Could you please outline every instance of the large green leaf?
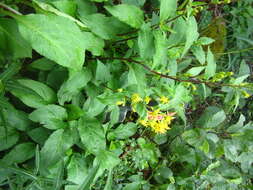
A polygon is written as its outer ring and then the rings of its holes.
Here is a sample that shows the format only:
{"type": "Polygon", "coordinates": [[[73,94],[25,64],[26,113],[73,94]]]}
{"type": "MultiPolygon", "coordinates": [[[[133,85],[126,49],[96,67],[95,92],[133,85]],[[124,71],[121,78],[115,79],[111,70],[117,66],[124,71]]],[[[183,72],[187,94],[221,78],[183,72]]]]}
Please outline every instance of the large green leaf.
{"type": "Polygon", "coordinates": [[[88,15],[84,17],[81,17],[81,20],[87,23],[87,25],[92,32],[102,38],[107,40],[110,39],[115,38],[116,34],[116,31],[114,27],[112,27],[112,23],[113,19],[112,17],[107,17],[102,14],[97,13],[97,14],[88,15]]]}
{"type": "Polygon", "coordinates": [[[60,89],[57,94],[59,103],[62,105],[67,101],[69,101],[81,91],[91,79],[92,76],[91,75],[90,71],[86,68],[85,68],[80,71],[76,72],[70,72],[69,76],[70,75],[68,80],[62,84],[61,88],[60,89]]]}
{"type": "Polygon", "coordinates": [[[153,34],[151,28],[149,24],[146,24],[142,25],[140,32],[139,30],[138,39],[138,45],[141,58],[146,59],[151,59],[153,56],[155,50],[154,47],[154,39],[153,34]]]}
{"type": "MultiPolygon", "coordinates": [[[[17,24],[14,19],[2,18],[0,20],[0,31],[3,32],[4,35],[3,36],[6,43],[5,44],[1,44],[0,46],[4,46],[2,48],[8,52],[5,53],[9,53],[5,56],[12,56],[14,59],[17,58],[31,57],[32,55],[32,51],[31,47],[24,39],[19,33],[17,24]]],[[[0,37],[1,39],[1,35],[0,37]]]]}
{"type": "Polygon", "coordinates": [[[7,85],[9,91],[15,96],[19,98],[22,102],[28,106],[35,108],[37,108],[47,104],[54,103],[56,100],[56,95],[53,90],[46,85],[40,82],[28,79],[20,79],[16,81],[10,81],[7,85]]]}
{"type": "Polygon", "coordinates": [[[160,31],[156,31],[154,32],[155,42],[155,55],[153,57],[153,68],[161,66],[165,67],[167,60],[167,40],[165,34],[164,34],[160,31]]]}
{"type": "Polygon", "coordinates": [[[226,116],[225,112],[221,109],[217,107],[211,106],[207,108],[206,109],[199,119],[196,123],[199,126],[203,128],[214,128],[221,124],[226,118],[226,116]]]}
{"type": "Polygon", "coordinates": [[[30,129],[31,125],[32,122],[28,119],[28,114],[22,111],[14,109],[6,109],[2,111],[6,118],[6,123],[10,126],[17,129],[17,130],[26,131],[29,129],[30,129]]]}
{"type": "Polygon", "coordinates": [[[74,140],[70,131],[65,131],[62,129],[58,129],[50,135],[50,136],[45,143],[41,151],[41,165],[43,170],[45,170],[48,168],[46,167],[52,166],[58,162],[63,157],[65,152],[74,144],[74,140]]]}
{"type": "Polygon", "coordinates": [[[16,146],[7,154],[3,157],[2,162],[6,164],[6,165],[10,165],[16,163],[21,163],[33,157],[35,153],[35,145],[32,143],[29,142],[27,143],[20,144],[16,146]]]}
{"type": "Polygon", "coordinates": [[[130,122],[126,124],[121,124],[120,126],[108,133],[108,138],[111,139],[126,139],[130,137],[136,133],[138,127],[137,126],[135,123],[130,122]]]}
{"type": "Polygon", "coordinates": [[[198,38],[199,36],[198,29],[198,25],[196,21],[195,17],[191,16],[193,17],[189,17],[187,21],[186,34],[185,32],[186,36],[186,42],[184,48],[184,52],[183,50],[182,57],[183,57],[189,49],[198,38]]]}
{"type": "Polygon", "coordinates": [[[71,0],[58,0],[51,3],[56,7],[56,8],[65,13],[73,17],[75,17],[75,14],[77,9],[77,5],[75,1],[71,0]]]}
{"type": "Polygon", "coordinates": [[[205,76],[208,80],[211,76],[212,78],[215,74],[216,68],[216,64],[214,56],[211,51],[209,47],[208,49],[207,56],[206,60],[207,58],[207,64],[205,72],[205,76]]]}
{"type": "Polygon", "coordinates": [[[102,150],[105,150],[106,146],[106,144],[105,135],[102,127],[100,123],[97,119],[93,118],[90,118],[85,116],[79,120],[78,129],[81,140],[87,150],[92,153],[96,155],[102,150]]]}
{"type": "Polygon", "coordinates": [[[94,55],[97,56],[99,56],[103,54],[103,50],[105,43],[104,45],[104,40],[96,36],[90,32],[83,32],[84,38],[85,47],[94,55]]]}
{"type": "Polygon", "coordinates": [[[15,129],[11,128],[5,128],[4,126],[0,126],[0,151],[7,149],[13,146],[14,145],[15,145],[19,138],[19,134],[15,129]]]}
{"type": "Polygon", "coordinates": [[[112,14],[113,16],[117,18],[121,21],[133,27],[134,28],[140,28],[144,20],[144,16],[142,10],[137,7],[133,5],[123,4],[119,4],[121,5],[111,6],[105,6],[106,10],[112,14]]]}
{"type": "Polygon", "coordinates": [[[19,29],[22,35],[31,45],[37,52],[46,57],[54,61],[60,65],[76,70],[80,70],[84,62],[84,56],[85,48],[84,43],[80,43],[80,40],[84,38],[80,30],[75,23],[63,17],[52,15],[29,14],[31,15],[19,16],[15,17],[19,24],[19,29]]]}
{"type": "Polygon", "coordinates": [[[84,178],[85,179],[87,177],[88,173],[88,168],[87,163],[85,159],[85,156],[78,154],[74,154],[71,158],[71,159],[67,167],[67,180],[71,181],[77,184],[77,185],[71,187],[75,188],[74,187],[76,188],[82,184],[84,178]]]}
{"type": "Polygon", "coordinates": [[[67,119],[67,114],[66,110],[62,107],[57,105],[48,105],[41,107],[32,112],[29,116],[30,119],[35,122],[38,122],[44,125],[44,127],[51,129],[57,129],[66,127],[66,122],[65,124],[64,120],[67,119]]]}
{"type": "Polygon", "coordinates": [[[161,0],[160,7],[160,21],[162,22],[174,15],[176,11],[177,7],[177,0],[161,0]]]}

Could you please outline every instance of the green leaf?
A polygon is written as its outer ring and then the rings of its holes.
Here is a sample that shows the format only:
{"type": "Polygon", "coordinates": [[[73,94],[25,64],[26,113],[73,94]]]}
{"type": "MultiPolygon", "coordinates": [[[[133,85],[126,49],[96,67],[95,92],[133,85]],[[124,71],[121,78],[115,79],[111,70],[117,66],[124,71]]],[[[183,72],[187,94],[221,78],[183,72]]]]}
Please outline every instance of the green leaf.
{"type": "Polygon", "coordinates": [[[153,58],[153,63],[152,68],[155,68],[161,66],[165,66],[167,62],[167,40],[165,34],[160,31],[156,31],[154,32],[155,42],[155,54],[153,58]]]}
{"type": "Polygon", "coordinates": [[[185,27],[187,24],[187,22],[182,18],[178,18],[174,23],[173,30],[174,32],[169,35],[168,42],[169,46],[171,46],[184,42],[185,38],[187,33],[186,34],[187,30],[186,31],[185,27]]]}
{"type": "Polygon", "coordinates": [[[29,133],[27,133],[32,140],[41,145],[43,145],[46,140],[47,140],[50,135],[51,131],[45,128],[41,127],[38,127],[33,129],[29,131],[27,132],[29,133]]]}
{"type": "Polygon", "coordinates": [[[0,46],[4,46],[2,48],[6,50],[8,54],[5,56],[12,56],[14,59],[19,58],[32,57],[32,51],[31,47],[24,39],[19,33],[17,24],[14,19],[2,18],[0,20],[0,32],[3,32],[3,36],[5,40],[6,43],[5,44],[1,44],[0,46]]]}
{"type": "Polygon", "coordinates": [[[153,56],[155,51],[154,46],[154,39],[153,34],[151,29],[150,24],[143,24],[140,31],[139,30],[138,37],[138,45],[141,58],[146,59],[151,59],[153,56]]]}
{"type": "Polygon", "coordinates": [[[77,190],[86,190],[90,189],[91,184],[92,184],[95,177],[98,171],[100,165],[98,164],[94,166],[89,172],[88,176],[86,177],[81,185],[77,190]]]}
{"type": "Polygon", "coordinates": [[[109,170],[109,172],[106,183],[104,190],[112,190],[113,180],[113,171],[111,170],[109,170]]]}
{"type": "MultiPolygon", "coordinates": [[[[21,70],[22,66],[22,63],[19,61],[14,61],[16,62],[12,62],[8,67],[8,68],[5,69],[4,72],[3,71],[0,75],[0,80],[4,82],[9,80],[10,79],[21,70]]],[[[1,86],[0,88],[1,89],[1,86]]],[[[0,91],[1,93],[1,90],[0,91]]]]}
{"type": "Polygon", "coordinates": [[[44,105],[51,104],[49,103],[54,103],[56,100],[56,95],[53,90],[44,84],[40,82],[28,79],[20,79],[16,81],[12,81],[7,84],[8,86],[9,91],[15,96],[19,98],[22,102],[28,106],[35,108],[38,108],[44,105]]]}
{"type": "Polygon", "coordinates": [[[79,119],[80,117],[84,115],[84,111],[79,107],[73,104],[68,104],[64,107],[66,107],[68,114],[68,120],[71,120],[69,121],[79,119]]]}
{"type": "Polygon", "coordinates": [[[108,66],[103,64],[103,63],[98,60],[97,59],[96,75],[96,80],[102,82],[108,82],[110,80],[111,76],[110,71],[108,66]]]}
{"type": "Polygon", "coordinates": [[[119,19],[121,21],[133,27],[134,28],[140,28],[144,20],[144,16],[142,10],[137,7],[133,5],[123,4],[118,4],[120,5],[112,6],[105,6],[105,9],[115,17],[119,19]]]}
{"type": "Polygon", "coordinates": [[[211,51],[209,47],[208,49],[207,56],[207,64],[205,72],[205,75],[206,79],[210,79],[209,78],[214,76],[216,71],[216,64],[214,56],[211,51]]]}
{"type": "Polygon", "coordinates": [[[199,37],[198,28],[198,27],[195,17],[191,16],[192,17],[189,17],[187,21],[186,36],[186,40],[184,49],[181,57],[183,57],[193,44],[198,38],[199,37]]]}
{"type": "Polygon", "coordinates": [[[132,136],[136,133],[138,127],[137,126],[135,123],[130,122],[126,124],[121,124],[120,126],[108,133],[108,136],[109,140],[118,139],[126,139],[132,136]]]}
{"type": "Polygon", "coordinates": [[[204,140],[203,144],[199,147],[205,154],[208,154],[209,152],[209,144],[207,140],[204,140]]]}
{"type": "Polygon", "coordinates": [[[105,45],[103,40],[100,38],[96,36],[90,32],[83,32],[82,34],[84,35],[84,39],[83,41],[84,45],[88,51],[89,50],[94,56],[99,56],[103,54],[104,50],[103,49],[105,45]]]}
{"type": "Polygon", "coordinates": [[[74,144],[74,140],[72,136],[71,131],[65,131],[62,129],[58,129],[52,133],[45,143],[41,151],[41,166],[42,172],[46,172],[44,171],[48,169],[47,168],[54,165],[63,157],[65,152],[74,144]]]}
{"type": "Polygon", "coordinates": [[[240,65],[239,72],[239,76],[250,75],[250,69],[249,65],[244,61],[246,60],[242,60],[241,64],[240,65]]]}
{"type": "Polygon", "coordinates": [[[202,47],[203,46],[193,46],[191,50],[192,50],[192,52],[199,62],[203,65],[205,63],[206,57],[205,53],[202,47]]]}
{"type": "MultiPolygon", "coordinates": [[[[205,142],[206,141],[205,138],[206,134],[205,131],[197,128],[195,129],[193,129],[185,131],[182,135],[183,139],[188,143],[193,146],[198,148],[202,148],[203,144],[207,146],[205,142]]],[[[207,149],[206,147],[204,148],[207,149]]]]}
{"type": "Polygon", "coordinates": [[[112,19],[111,17],[107,17],[102,14],[97,13],[97,14],[88,15],[84,17],[81,17],[81,20],[87,23],[88,28],[95,34],[103,39],[107,40],[115,38],[116,34],[115,28],[111,25],[112,19]]]}
{"type": "Polygon", "coordinates": [[[56,7],[56,8],[65,13],[73,17],[75,17],[76,9],[77,9],[77,5],[75,1],[73,0],[58,0],[51,3],[56,7]]]}
{"type": "Polygon", "coordinates": [[[97,12],[97,8],[93,2],[80,0],[76,0],[77,4],[77,11],[81,18],[91,14],[93,14],[97,12]]]}
{"type": "Polygon", "coordinates": [[[140,190],[141,186],[141,183],[139,182],[133,182],[128,184],[122,189],[125,190],[140,190]]]}
{"type": "Polygon", "coordinates": [[[109,0],[92,0],[90,1],[99,2],[105,2],[109,0]]]}
{"type": "Polygon", "coordinates": [[[121,160],[120,160],[116,154],[116,153],[104,150],[102,150],[97,156],[97,158],[100,164],[100,169],[105,170],[105,169],[110,170],[114,168],[115,166],[119,164],[121,160]]]}
{"type": "Polygon", "coordinates": [[[83,117],[80,120],[79,118],[78,127],[79,134],[81,138],[81,140],[82,142],[88,151],[96,155],[102,150],[105,150],[106,146],[105,135],[102,127],[100,123],[97,119],[93,118],[83,117]]]}
{"type": "Polygon", "coordinates": [[[70,72],[70,75],[68,80],[62,84],[61,88],[60,89],[57,94],[60,105],[62,105],[67,101],[71,101],[71,99],[79,93],[86,85],[91,79],[91,77],[92,77],[90,72],[87,68],[83,68],[81,71],[75,72],[70,72]]]}
{"type": "Polygon", "coordinates": [[[191,75],[191,76],[195,76],[200,74],[201,72],[202,71],[206,68],[204,66],[200,66],[198,67],[194,67],[188,70],[187,73],[191,75]]]}
{"type": "Polygon", "coordinates": [[[135,85],[137,86],[137,89],[135,89],[135,92],[143,93],[143,89],[145,88],[147,84],[146,83],[146,77],[145,72],[141,66],[137,65],[129,65],[129,70],[127,78],[128,80],[128,84],[127,84],[128,86],[135,85]]]}
{"type": "Polygon", "coordinates": [[[214,42],[215,40],[211,38],[205,37],[200,37],[197,42],[198,43],[201,45],[208,45],[214,42]]]}
{"type": "Polygon", "coordinates": [[[49,129],[58,129],[66,127],[66,123],[63,120],[67,119],[67,114],[66,110],[62,107],[57,105],[47,105],[42,107],[41,107],[32,112],[29,116],[30,119],[35,122],[39,122],[41,124],[45,127],[49,129]]]}
{"type": "Polygon", "coordinates": [[[5,109],[7,110],[3,110],[3,114],[5,115],[7,124],[12,127],[18,129],[16,130],[27,131],[31,126],[31,122],[28,118],[28,114],[22,111],[14,109],[5,109]]]}
{"type": "Polygon", "coordinates": [[[160,21],[163,22],[167,19],[173,16],[175,13],[177,9],[177,0],[161,0],[160,7],[160,21]]]}
{"type": "Polygon", "coordinates": [[[35,50],[42,55],[54,61],[60,65],[76,70],[80,70],[84,62],[84,57],[85,47],[83,43],[80,43],[80,40],[84,38],[79,28],[71,21],[65,18],[59,16],[51,15],[30,14],[25,16],[19,16],[15,17],[19,24],[19,28],[20,32],[24,38],[28,41],[35,50]]]}
{"type": "Polygon", "coordinates": [[[15,129],[11,128],[5,128],[4,126],[0,126],[0,151],[6,150],[7,149],[11,147],[16,144],[19,138],[19,134],[15,129]]]}
{"type": "Polygon", "coordinates": [[[241,167],[244,172],[247,172],[252,169],[253,157],[253,153],[251,152],[243,152],[238,158],[238,162],[242,163],[241,164],[241,167]]]}
{"type": "Polygon", "coordinates": [[[8,153],[5,155],[1,161],[7,165],[11,165],[15,163],[22,163],[28,160],[34,156],[35,152],[35,145],[33,143],[27,142],[29,143],[23,143],[16,146],[8,153]]]}
{"type": "MultiPolygon", "coordinates": [[[[71,159],[67,167],[67,180],[71,181],[75,183],[79,186],[82,184],[84,178],[85,179],[87,177],[88,173],[87,163],[84,156],[79,154],[74,154],[71,158],[71,159]]],[[[72,187],[77,187],[76,185],[72,187]]]]}
{"type": "Polygon", "coordinates": [[[199,126],[202,126],[204,128],[214,128],[218,126],[226,119],[226,115],[224,111],[224,110],[221,109],[217,107],[211,106],[207,108],[206,109],[197,122],[198,127],[199,126]]]}
{"type": "MultiPolygon", "coordinates": [[[[37,6],[42,10],[39,10],[45,13],[51,13],[57,15],[57,16],[65,18],[70,21],[75,23],[80,27],[83,29],[87,29],[87,26],[83,23],[71,16],[65,13],[60,11],[49,4],[45,3],[40,0],[32,0],[36,5],[37,6]]],[[[51,3],[51,1],[48,1],[48,3],[51,3]]]]}
{"type": "Polygon", "coordinates": [[[52,61],[44,57],[39,59],[38,59],[33,62],[29,65],[29,67],[43,71],[49,71],[53,69],[53,68],[56,64],[52,61]]]}

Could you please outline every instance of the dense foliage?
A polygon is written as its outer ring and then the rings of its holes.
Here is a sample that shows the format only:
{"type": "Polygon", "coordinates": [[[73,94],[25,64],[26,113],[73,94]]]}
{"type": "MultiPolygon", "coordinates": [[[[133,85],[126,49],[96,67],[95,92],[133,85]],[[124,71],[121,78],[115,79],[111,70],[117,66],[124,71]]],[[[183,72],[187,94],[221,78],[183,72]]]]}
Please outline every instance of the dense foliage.
{"type": "Polygon", "coordinates": [[[252,100],[253,86],[251,72],[252,68],[253,32],[253,0],[202,0],[197,1],[191,0],[2,0],[0,4],[0,190],[89,190],[244,190],[253,189],[253,129],[252,100]]]}

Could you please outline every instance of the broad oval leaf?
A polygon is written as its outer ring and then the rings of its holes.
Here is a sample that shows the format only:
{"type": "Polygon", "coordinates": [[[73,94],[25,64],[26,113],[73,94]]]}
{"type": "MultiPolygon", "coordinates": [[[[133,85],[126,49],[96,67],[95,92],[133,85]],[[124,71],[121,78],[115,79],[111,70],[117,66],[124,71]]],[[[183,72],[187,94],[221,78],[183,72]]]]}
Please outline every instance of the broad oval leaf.
{"type": "Polygon", "coordinates": [[[54,103],[56,100],[56,95],[54,91],[46,85],[40,82],[28,79],[20,79],[16,81],[11,81],[7,83],[8,90],[15,96],[19,98],[22,102],[28,106],[35,108],[38,108],[44,105],[51,104],[49,103],[54,103]]]}
{"type": "Polygon", "coordinates": [[[15,17],[19,24],[19,29],[22,35],[31,45],[37,52],[46,57],[65,67],[72,68],[70,69],[80,70],[84,62],[84,56],[85,48],[84,43],[80,43],[80,40],[84,38],[80,30],[75,23],[66,18],[54,15],[49,15],[31,14],[24,16],[17,16],[15,17]]]}
{"type": "Polygon", "coordinates": [[[30,119],[35,122],[38,122],[44,125],[44,127],[51,129],[57,129],[62,128],[66,126],[66,124],[63,120],[67,119],[67,114],[66,110],[62,107],[57,105],[48,105],[41,107],[31,113],[29,116],[30,119]]]}
{"type": "Polygon", "coordinates": [[[50,135],[50,136],[45,143],[41,151],[41,167],[42,165],[44,169],[57,163],[68,149],[74,144],[74,140],[70,131],[65,131],[62,129],[58,129],[50,135]]]}
{"type": "MultiPolygon", "coordinates": [[[[2,48],[7,51],[8,55],[5,56],[13,56],[13,58],[17,58],[32,57],[32,49],[30,46],[23,38],[20,34],[18,30],[18,26],[14,19],[13,20],[5,18],[1,18],[0,21],[0,32],[3,32],[6,44],[2,44],[0,46],[2,48]]],[[[3,51],[2,49],[0,50],[3,51]]]]}
{"type": "Polygon", "coordinates": [[[177,7],[177,0],[161,0],[160,9],[160,21],[164,22],[162,21],[164,21],[175,14],[177,7]]]}
{"type": "Polygon", "coordinates": [[[68,80],[62,84],[62,85],[57,94],[60,105],[62,105],[67,101],[69,101],[83,89],[90,80],[92,76],[90,71],[86,68],[85,68],[80,71],[76,72],[70,72],[70,75],[68,80]]]}
{"type": "Polygon", "coordinates": [[[29,143],[25,143],[19,144],[13,148],[10,152],[3,157],[2,162],[6,164],[7,165],[11,165],[15,163],[21,163],[33,157],[35,153],[35,144],[28,142],[29,143]]]}
{"type": "Polygon", "coordinates": [[[126,124],[121,124],[120,126],[113,130],[109,133],[108,134],[108,138],[111,139],[126,139],[130,137],[136,133],[138,127],[137,126],[135,123],[130,122],[126,124]]]}
{"type": "Polygon", "coordinates": [[[123,4],[119,4],[121,5],[111,6],[105,6],[105,9],[109,12],[115,17],[119,19],[121,21],[133,27],[134,28],[140,28],[144,20],[144,16],[142,10],[137,7],[133,5],[123,4]]]}
{"type": "Polygon", "coordinates": [[[105,135],[103,130],[99,121],[94,118],[91,118],[84,116],[79,121],[78,129],[80,137],[82,142],[89,152],[90,152],[96,155],[100,153],[101,150],[105,150],[106,146],[106,144],[105,135]]]}
{"type": "Polygon", "coordinates": [[[4,126],[0,126],[0,151],[5,150],[13,146],[17,142],[19,138],[19,134],[18,133],[15,129],[11,128],[5,128],[4,126]]]}

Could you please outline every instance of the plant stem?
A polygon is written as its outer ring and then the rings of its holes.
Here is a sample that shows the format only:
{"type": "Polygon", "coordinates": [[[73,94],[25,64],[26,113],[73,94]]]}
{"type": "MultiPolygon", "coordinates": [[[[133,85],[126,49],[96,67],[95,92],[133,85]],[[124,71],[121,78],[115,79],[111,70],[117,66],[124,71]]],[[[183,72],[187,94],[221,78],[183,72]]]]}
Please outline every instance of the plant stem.
{"type": "Polygon", "coordinates": [[[23,15],[21,13],[14,9],[10,7],[9,6],[2,3],[0,3],[0,9],[3,9],[6,14],[6,11],[12,13],[7,15],[12,16],[14,15],[12,14],[17,15],[23,15]]]}
{"type": "MultiPolygon", "coordinates": [[[[139,61],[131,59],[132,58],[128,58],[112,57],[100,57],[97,59],[106,60],[117,60],[128,61],[126,62],[137,64],[141,66],[146,70],[155,75],[157,75],[163,78],[166,78],[171,79],[175,81],[182,82],[187,82],[195,84],[204,84],[208,86],[209,87],[215,88],[218,87],[226,87],[224,86],[236,88],[239,87],[243,87],[247,88],[248,87],[239,85],[231,84],[224,84],[215,82],[211,82],[197,79],[184,79],[178,78],[174,76],[167,75],[151,69],[151,68],[144,64],[139,61]]],[[[93,57],[92,59],[94,59],[93,57]]]]}

